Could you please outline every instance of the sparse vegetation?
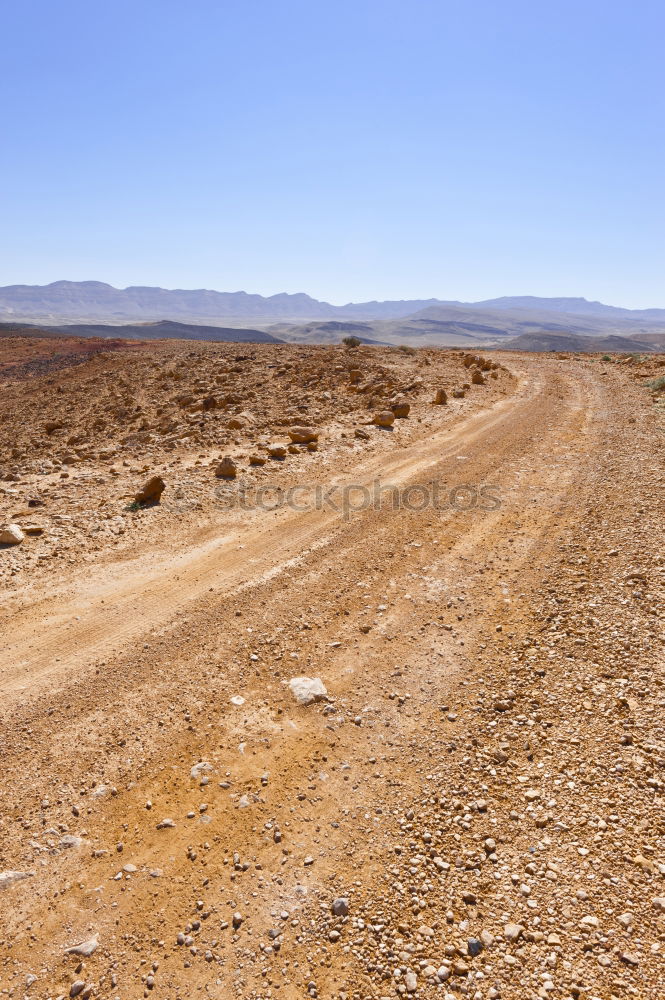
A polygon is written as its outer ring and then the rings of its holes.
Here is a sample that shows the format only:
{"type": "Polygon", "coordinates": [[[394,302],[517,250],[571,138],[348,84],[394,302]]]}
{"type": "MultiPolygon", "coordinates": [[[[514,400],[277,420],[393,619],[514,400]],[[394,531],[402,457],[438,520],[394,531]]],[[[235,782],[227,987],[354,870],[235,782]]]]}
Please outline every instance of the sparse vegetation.
{"type": "Polygon", "coordinates": [[[665,391],[665,376],[660,376],[646,383],[646,386],[657,392],[665,391]]]}
{"type": "Polygon", "coordinates": [[[611,356],[607,354],[604,354],[601,359],[604,362],[611,362],[612,360],[611,356]]]}
{"type": "Polygon", "coordinates": [[[405,354],[410,355],[416,355],[416,349],[408,345],[399,345],[398,349],[405,354]]]}
{"type": "Polygon", "coordinates": [[[361,340],[356,336],[348,336],[344,337],[342,343],[348,348],[358,348],[361,344],[361,340]]]}

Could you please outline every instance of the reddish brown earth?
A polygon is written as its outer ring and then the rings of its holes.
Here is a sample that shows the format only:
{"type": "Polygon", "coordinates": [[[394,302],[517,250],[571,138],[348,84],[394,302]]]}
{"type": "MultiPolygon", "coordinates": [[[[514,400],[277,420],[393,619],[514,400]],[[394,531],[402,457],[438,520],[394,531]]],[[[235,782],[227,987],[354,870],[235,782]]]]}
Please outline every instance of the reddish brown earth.
{"type": "Polygon", "coordinates": [[[34,333],[21,328],[14,330],[0,330],[0,380],[15,379],[23,380],[45,375],[88,361],[91,357],[104,352],[142,348],[142,343],[113,338],[94,338],[60,337],[45,333],[34,333]]]}
{"type": "Polygon", "coordinates": [[[665,575],[662,462],[665,420],[656,359],[643,364],[509,354],[477,385],[460,352],[258,345],[160,343],[116,350],[36,376],[12,372],[10,348],[0,342],[1,522],[32,530],[19,545],[0,549],[2,748],[0,871],[25,875],[0,877],[0,997],[321,998],[439,997],[443,1000],[661,998],[665,993],[663,585],[665,575]],[[267,457],[267,444],[288,446],[293,426],[306,424],[318,437],[318,451],[297,444],[282,461],[267,457]],[[286,683],[300,675],[322,679],[327,698],[299,706],[286,683]],[[136,509],[132,498],[153,473],[167,483],[160,504],[136,509]],[[372,425],[373,415],[405,399],[411,410],[388,431],[372,425]],[[214,476],[224,454],[238,467],[234,481],[214,476]],[[65,951],[94,937],[88,957],[65,951]],[[447,390],[448,404],[432,405],[438,388],[447,390]]]}

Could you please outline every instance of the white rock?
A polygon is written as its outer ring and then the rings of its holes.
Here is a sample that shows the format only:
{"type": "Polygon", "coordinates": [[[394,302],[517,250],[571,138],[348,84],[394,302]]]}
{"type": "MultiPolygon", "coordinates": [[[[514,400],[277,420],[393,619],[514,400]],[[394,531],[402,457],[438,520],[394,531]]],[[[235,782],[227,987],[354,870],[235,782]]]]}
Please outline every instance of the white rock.
{"type": "Polygon", "coordinates": [[[64,950],[66,954],[74,954],[89,957],[94,953],[98,946],[98,934],[95,934],[92,938],[64,950]]]}
{"type": "Polygon", "coordinates": [[[304,676],[292,678],[289,682],[290,691],[298,702],[303,705],[308,705],[327,698],[327,690],[320,678],[312,678],[304,676]]]}
{"type": "Polygon", "coordinates": [[[231,697],[230,702],[234,705],[240,707],[245,703],[245,697],[238,695],[234,695],[236,696],[231,697]]]}
{"type": "Polygon", "coordinates": [[[524,929],[522,925],[510,922],[504,925],[504,935],[507,941],[513,942],[519,939],[524,929]]]}
{"type": "Polygon", "coordinates": [[[207,772],[212,772],[213,768],[211,764],[205,761],[203,761],[194,765],[191,769],[190,774],[192,779],[196,780],[200,777],[202,773],[207,772]]]}
{"type": "Polygon", "coordinates": [[[20,527],[15,524],[10,524],[5,528],[0,530],[0,544],[11,545],[17,545],[24,541],[25,536],[20,527]]]}
{"type": "Polygon", "coordinates": [[[0,873],[0,890],[7,888],[17,882],[33,876],[33,873],[27,872],[23,872],[12,870],[8,870],[0,873]]]}
{"type": "Polygon", "coordinates": [[[404,981],[407,993],[414,993],[417,989],[417,977],[415,973],[410,971],[405,974],[404,981]]]}
{"type": "Polygon", "coordinates": [[[70,849],[83,847],[86,842],[83,838],[74,835],[66,834],[59,842],[59,846],[63,848],[70,849]]]}

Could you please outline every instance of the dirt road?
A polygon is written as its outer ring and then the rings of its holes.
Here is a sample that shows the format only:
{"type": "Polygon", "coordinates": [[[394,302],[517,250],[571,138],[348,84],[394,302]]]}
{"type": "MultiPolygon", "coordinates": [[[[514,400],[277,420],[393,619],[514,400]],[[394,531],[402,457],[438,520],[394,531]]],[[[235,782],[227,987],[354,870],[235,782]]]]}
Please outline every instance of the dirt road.
{"type": "Polygon", "coordinates": [[[73,574],[64,587],[1,614],[0,669],[3,727],[1,868],[31,874],[1,891],[4,952],[0,983],[9,996],[67,997],[75,980],[85,995],[117,997],[388,997],[398,995],[487,998],[663,996],[663,967],[662,740],[662,440],[649,402],[618,373],[584,361],[555,362],[515,355],[508,364],[517,377],[510,396],[391,453],[364,457],[322,483],[331,500],[305,509],[247,510],[240,519],[181,534],[163,549],[73,574]],[[329,699],[306,707],[296,704],[285,683],[297,674],[323,679],[329,699]],[[63,952],[95,935],[99,944],[88,958],[63,952]],[[359,510],[336,511],[344,490],[359,510]],[[375,482],[400,492],[384,491],[382,504],[373,502],[375,482]]]}

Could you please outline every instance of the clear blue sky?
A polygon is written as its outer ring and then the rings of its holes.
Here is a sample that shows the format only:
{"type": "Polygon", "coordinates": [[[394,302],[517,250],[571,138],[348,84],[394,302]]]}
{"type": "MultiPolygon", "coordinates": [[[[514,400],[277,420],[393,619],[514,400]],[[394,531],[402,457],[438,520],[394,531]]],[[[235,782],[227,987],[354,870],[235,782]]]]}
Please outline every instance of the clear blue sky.
{"type": "Polygon", "coordinates": [[[271,293],[303,291],[336,303],[376,298],[435,297],[471,300],[505,294],[580,295],[631,307],[665,306],[665,5],[659,0],[337,0],[23,0],[2,5],[0,248],[0,285],[69,279],[271,293]]]}

